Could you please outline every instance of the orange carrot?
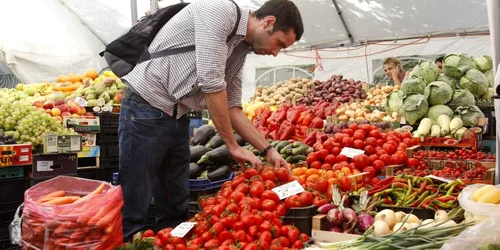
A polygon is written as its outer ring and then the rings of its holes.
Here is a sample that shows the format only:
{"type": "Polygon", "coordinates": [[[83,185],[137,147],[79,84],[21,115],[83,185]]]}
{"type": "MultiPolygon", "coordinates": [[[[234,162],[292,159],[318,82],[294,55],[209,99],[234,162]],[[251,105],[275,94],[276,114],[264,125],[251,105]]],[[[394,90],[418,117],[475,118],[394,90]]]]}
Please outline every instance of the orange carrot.
{"type": "Polygon", "coordinates": [[[59,205],[70,204],[74,202],[79,199],[80,199],[80,196],[63,196],[65,197],[60,197],[56,198],[42,204],[55,205],[59,205]]]}
{"type": "Polygon", "coordinates": [[[96,225],[99,227],[104,228],[105,228],[110,225],[111,222],[121,211],[122,206],[116,206],[108,213],[98,221],[96,225]]]}
{"type": "Polygon", "coordinates": [[[86,195],[76,202],[74,203],[79,203],[83,202],[87,200],[95,195],[101,194],[105,187],[106,186],[105,183],[102,183],[99,187],[92,192],[86,195]]]}
{"type": "Polygon", "coordinates": [[[105,215],[106,215],[109,210],[107,206],[105,207],[103,207],[96,212],[94,216],[89,220],[87,224],[90,225],[94,225],[105,215]]]}
{"type": "Polygon", "coordinates": [[[37,202],[41,203],[45,202],[49,200],[51,200],[51,198],[62,197],[66,195],[65,191],[57,191],[50,193],[39,199],[37,202]]]}

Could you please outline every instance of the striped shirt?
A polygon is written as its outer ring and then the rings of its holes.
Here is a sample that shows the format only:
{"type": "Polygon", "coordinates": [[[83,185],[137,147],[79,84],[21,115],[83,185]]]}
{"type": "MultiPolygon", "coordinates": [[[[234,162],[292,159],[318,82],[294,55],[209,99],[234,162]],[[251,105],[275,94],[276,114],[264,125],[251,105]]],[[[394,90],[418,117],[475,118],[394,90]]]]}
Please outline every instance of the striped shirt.
{"type": "Polygon", "coordinates": [[[138,64],[130,73],[123,77],[136,92],[153,106],[172,116],[175,104],[178,104],[177,119],[190,110],[202,110],[207,108],[203,94],[226,90],[228,95],[228,103],[229,107],[241,106],[242,88],[242,68],[250,48],[244,40],[247,32],[247,27],[250,10],[241,10],[241,19],[235,35],[227,44],[226,41],[236,24],[237,18],[237,10],[235,4],[227,0],[199,0],[190,4],[182,10],[165,24],[153,40],[148,51],[152,53],[166,49],[196,45],[196,50],[155,59],[138,64]]]}

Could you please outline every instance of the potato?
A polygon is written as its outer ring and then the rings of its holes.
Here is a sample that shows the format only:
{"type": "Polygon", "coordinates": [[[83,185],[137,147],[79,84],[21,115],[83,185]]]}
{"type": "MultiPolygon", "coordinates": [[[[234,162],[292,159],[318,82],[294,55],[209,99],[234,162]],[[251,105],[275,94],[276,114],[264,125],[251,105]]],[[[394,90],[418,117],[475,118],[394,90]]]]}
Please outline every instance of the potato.
{"type": "Polygon", "coordinates": [[[267,96],[269,92],[267,89],[263,89],[265,90],[262,90],[262,94],[263,96],[267,96]]]}
{"type": "Polygon", "coordinates": [[[265,101],[264,100],[264,97],[258,97],[257,96],[256,101],[261,102],[265,101]]]}
{"type": "Polygon", "coordinates": [[[296,84],[296,88],[302,88],[304,84],[301,82],[297,82],[296,84]]]}
{"type": "Polygon", "coordinates": [[[294,95],[298,92],[292,90],[293,91],[288,92],[293,95],[294,95]]]}
{"type": "Polygon", "coordinates": [[[257,90],[260,91],[262,91],[264,87],[260,85],[258,87],[257,85],[257,90]]]}
{"type": "Polygon", "coordinates": [[[285,95],[285,97],[287,100],[291,100],[293,97],[294,96],[290,94],[286,94],[288,95],[285,95]]]}
{"type": "Polygon", "coordinates": [[[263,99],[264,102],[269,103],[271,100],[272,99],[267,96],[264,96],[263,99]]]}
{"type": "Polygon", "coordinates": [[[268,103],[271,105],[276,105],[276,101],[274,100],[272,100],[268,103]]]}
{"type": "Polygon", "coordinates": [[[302,83],[307,84],[310,80],[306,78],[303,78],[302,81],[302,83]]]}
{"type": "Polygon", "coordinates": [[[286,94],[290,93],[290,89],[288,88],[283,88],[284,93],[286,94]]]}
{"type": "Polygon", "coordinates": [[[282,102],[283,101],[276,101],[276,105],[280,105],[282,102]]]}
{"type": "Polygon", "coordinates": [[[312,87],[314,86],[314,82],[311,81],[306,84],[306,85],[311,88],[312,87]]]}
{"type": "Polygon", "coordinates": [[[298,82],[297,81],[297,78],[292,78],[290,81],[294,83],[298,82]]]}
{"type": "Polygon", "coordinates": [[[277,95],[274,95],[272,99],[277,101],[278,100],[280,99],[281,95],[279,94],[275,94],[277,95]]]}
{"type": "Polygon", "coordinates": [[[303,95],[298,93],[296,94],[295,94],[293,98],[296,99],[303,97],[303,95]]]}

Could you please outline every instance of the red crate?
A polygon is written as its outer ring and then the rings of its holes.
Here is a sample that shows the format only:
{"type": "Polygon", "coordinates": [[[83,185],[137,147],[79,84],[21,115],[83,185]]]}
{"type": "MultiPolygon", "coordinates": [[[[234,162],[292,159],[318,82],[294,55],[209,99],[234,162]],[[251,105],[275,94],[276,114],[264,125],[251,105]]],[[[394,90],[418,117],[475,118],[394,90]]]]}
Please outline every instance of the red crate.
{"type": "Polygon", "coordinates": [[[27,165],[32,165],[32,145],[28,144],[13,144],[11,145],[4,145],[0,146],[0,167],[16,166],[27,165]]]}

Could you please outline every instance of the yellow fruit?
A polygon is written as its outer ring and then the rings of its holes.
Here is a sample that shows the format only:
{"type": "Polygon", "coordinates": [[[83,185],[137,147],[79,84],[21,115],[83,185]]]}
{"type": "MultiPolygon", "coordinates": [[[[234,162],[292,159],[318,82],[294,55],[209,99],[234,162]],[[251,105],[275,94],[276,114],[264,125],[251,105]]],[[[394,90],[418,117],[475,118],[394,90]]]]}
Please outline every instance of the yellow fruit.
{"type": "Polygon", "coordinates": [[[472,198],[473,201],[477,202],[479,198],[486,194],[487,193],[491,190],[495,188],[495,186],[491,185],[486,185],[478,189],[473,193],[472,198]]]}
{"type": "Polygon", "coordinates": [[[477,202],[484,203],[489,203],[494,204],[500,201],[500,189],[494,188],[485,194],[479,197],[477,202]]]}

